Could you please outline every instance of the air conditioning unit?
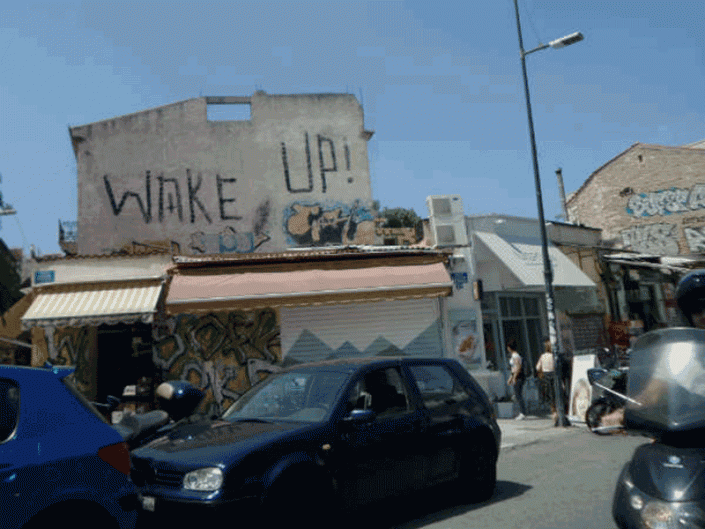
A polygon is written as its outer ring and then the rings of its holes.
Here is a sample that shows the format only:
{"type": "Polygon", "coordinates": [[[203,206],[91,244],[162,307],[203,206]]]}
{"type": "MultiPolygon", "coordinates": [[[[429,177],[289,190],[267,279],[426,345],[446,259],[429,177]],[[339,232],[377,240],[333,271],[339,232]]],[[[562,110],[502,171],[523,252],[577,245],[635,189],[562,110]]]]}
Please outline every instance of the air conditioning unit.
{"type": "Polygon", "coordinates": [[[429,216],[430,226],[435,242],[436,247],[468,246],[468,239],[463,208],[462,200],[459,195],[436,195],[427,197],[427,206],[429,210],[429,216]]]}
{"type": "Polygon", "coordinates": [[[431,225],[433,231],[435,242],[435,246],[440,247],[467,246],[468,244],[468,238],[464,223],[454,223],[450,224],[446,223],[434,223],[432,220],[431,225]]]}
{"type": "Polygon", "coordinates": [[[430,217],[445,218],[464,217],[462,198],[458,195],[434,195],[427,198],[427,205],[430,217]]]}

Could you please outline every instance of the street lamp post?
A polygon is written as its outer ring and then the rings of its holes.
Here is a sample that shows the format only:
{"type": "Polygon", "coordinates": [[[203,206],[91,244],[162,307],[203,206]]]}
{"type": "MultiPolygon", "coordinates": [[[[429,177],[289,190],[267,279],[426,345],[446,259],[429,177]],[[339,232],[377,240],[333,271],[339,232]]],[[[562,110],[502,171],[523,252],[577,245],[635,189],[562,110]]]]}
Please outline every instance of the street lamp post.
{"type": "Polygon", "coordinates": [[[543,262],[546,296],[546,305],[548,321],[549,335],[553,353],[554,363],[555,404],[557,413],[555,426],[569,426],[570,424],[565,414],[562,386],[562,359],[560,354],[554,300],[553,277],[548,250],[548,241],[544,213],[536,143],[535,138],[525,57],[529,54],[549,47],[556,48],[561,48],[583,40],[583,35],[578,32],[572,34],[539,46],[528,51],[524,50],[517,0],[514,0],[525,96],[535,184],[538,214],[540,228],[543,262]]]}

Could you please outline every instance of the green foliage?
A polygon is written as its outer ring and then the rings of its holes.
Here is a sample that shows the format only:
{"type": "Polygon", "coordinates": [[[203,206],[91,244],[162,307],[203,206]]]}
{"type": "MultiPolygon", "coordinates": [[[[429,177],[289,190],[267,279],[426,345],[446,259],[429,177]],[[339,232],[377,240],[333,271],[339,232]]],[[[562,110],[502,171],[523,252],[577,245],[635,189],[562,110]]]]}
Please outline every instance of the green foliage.
{"type": "Polygon", "coordinates": [[[408,227],[409,228],[416,228],[423,220],[417,215],[413,209],[399,208],[389,208],[385,207],[381,212],[380,215],[386,219],[385,227],[394,228],[408,227]]]}

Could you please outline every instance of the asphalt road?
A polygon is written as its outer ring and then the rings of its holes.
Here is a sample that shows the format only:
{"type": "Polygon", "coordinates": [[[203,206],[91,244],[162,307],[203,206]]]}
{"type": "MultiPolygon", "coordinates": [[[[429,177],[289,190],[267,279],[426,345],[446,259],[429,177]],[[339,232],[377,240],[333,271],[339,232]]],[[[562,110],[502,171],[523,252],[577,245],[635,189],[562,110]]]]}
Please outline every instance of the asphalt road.
{"type": "Polygon", "coordinates": [[[510,529],[514,528],[531,529],[615,529],[611,514],[611,502],[615,483],[622,466],[630,457],[635,447],[648,441],[644,438],[618,435],[602,437],[592,434],[583,428],[571,428],[569,432],[543,441],[506,451],[501,454],[498,469],[498,482],[494,497],[488,502],[478,505],[459,505],[448,489],[390,503],[359,514],[365,526],[383,529],[441,528],[448,529],[510,529]]]}

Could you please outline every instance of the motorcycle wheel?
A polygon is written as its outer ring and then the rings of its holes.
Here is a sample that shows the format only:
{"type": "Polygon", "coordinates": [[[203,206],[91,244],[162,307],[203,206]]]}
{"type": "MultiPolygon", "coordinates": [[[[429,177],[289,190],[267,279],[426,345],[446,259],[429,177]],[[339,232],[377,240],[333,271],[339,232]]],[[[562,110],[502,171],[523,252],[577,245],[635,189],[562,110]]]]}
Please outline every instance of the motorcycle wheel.
{"type": "Polygon", "coordinates": [[[604,400],[598,400],[590,406],[586,412],[586,423],[588,428],[594,433],[598,435],[607,435],[610,431],[601,430],[603,416],[615,410],[614,407],[608,402],[604,400]]]}

